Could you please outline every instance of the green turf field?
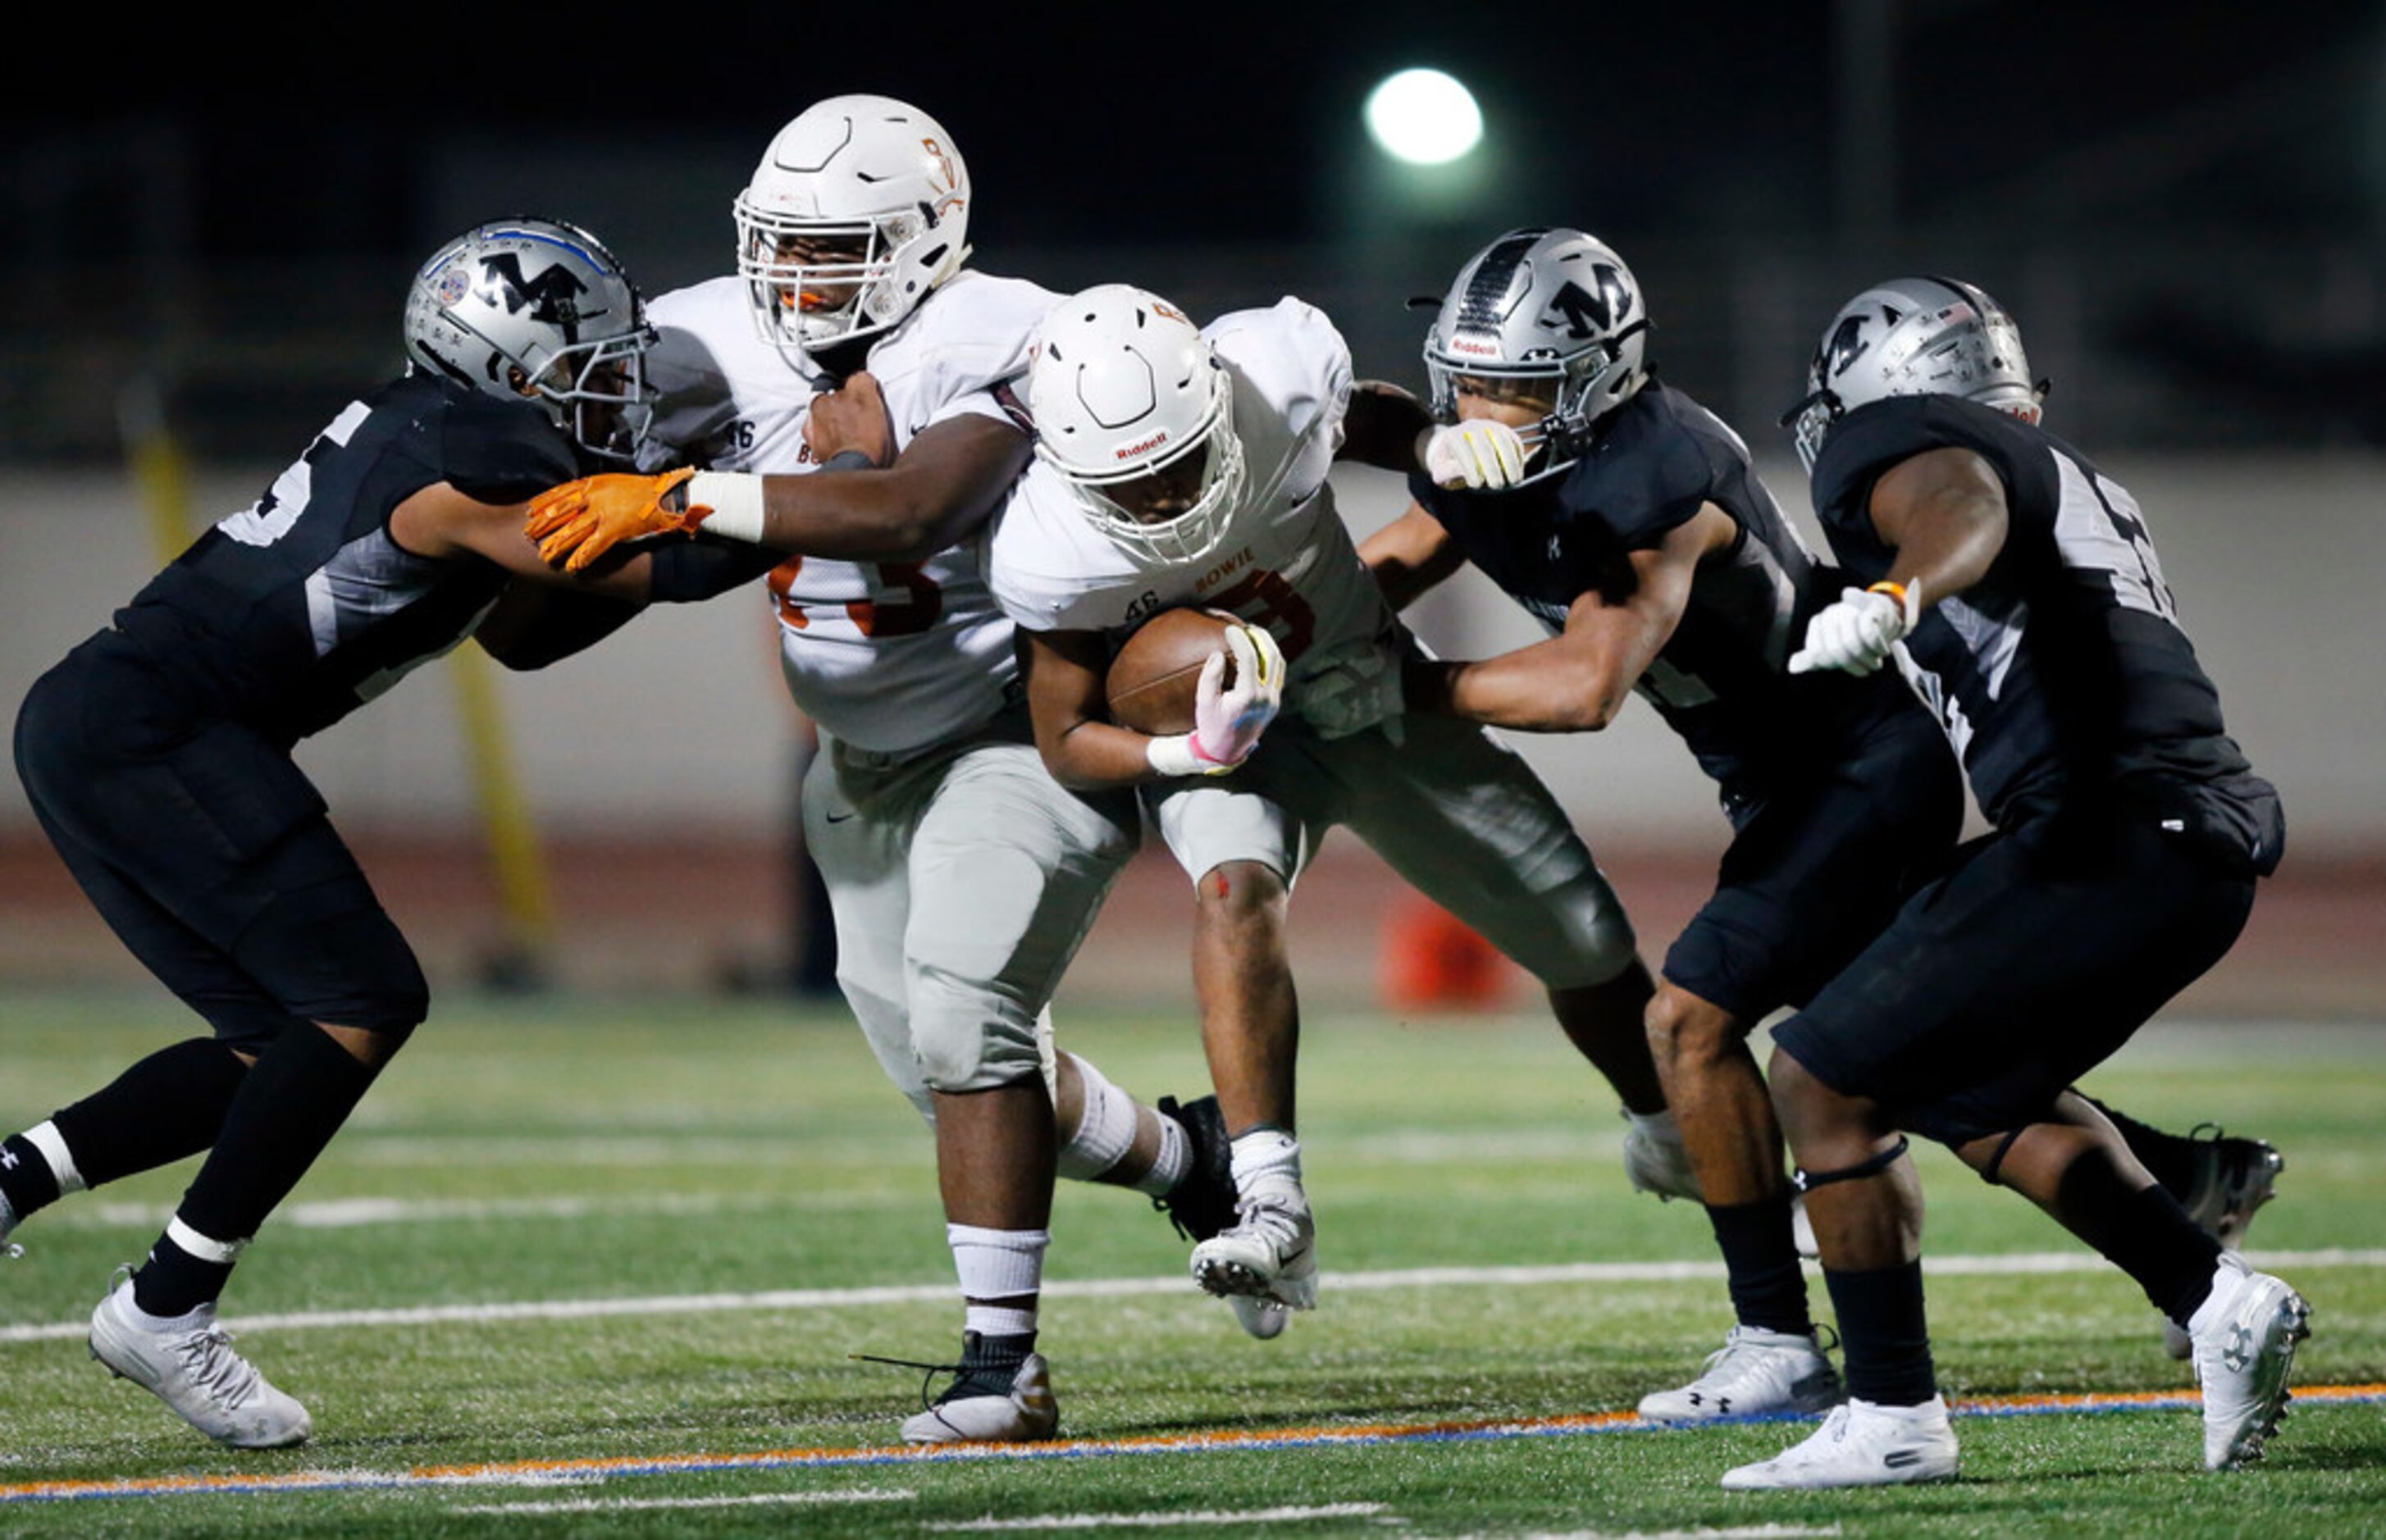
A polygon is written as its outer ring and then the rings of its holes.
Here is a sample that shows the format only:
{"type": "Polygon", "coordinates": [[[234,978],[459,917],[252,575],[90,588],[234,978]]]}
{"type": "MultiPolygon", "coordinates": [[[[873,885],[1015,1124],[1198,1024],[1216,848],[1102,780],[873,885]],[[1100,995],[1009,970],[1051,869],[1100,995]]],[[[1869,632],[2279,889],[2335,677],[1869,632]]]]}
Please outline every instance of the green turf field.
{"type": "MultiPolygon", "coordinates": [[[[1132,1195],[1074,1187],[1061,1195],[1043,1333],[1069,1439],[1129,1443],[1034,1460],[808,1462],[767,1452],[883,1447],[917,1399],[918,1376],[848,1356],[942,1357],[959,1334],[927,1138],[838,1016],[750,1005],[446,1001],[246,1261],[226,1306],[244,1349],[315,1412],[317,1440],[297,1453],[220,1452],[87,1359],[75,1323],[157,1230],[188,1172],[175,1171],[72,1198],[19,1233],[30,1255],[0,1265],[0,1496],[42,1484],[250,1475],[282,1479],[283,1490],[0,1504],[0,1533],[467,1532],[498,1524],[574,1534],[710,1530],[812,1534],[1054,1533],[1328,1534],[2386,1534],[2386,1403],[2302,1403],[2259,1470],[2206,1476],[2191,1409],[1961,1418],[1966,1479],[1947,1488],[1799,1496],[1721,1493],[1716,1475],[1800,1436],[1778,1424],[1673,1433],[1547,1421],[1629,1408],[1644,1390],[1687,1377],[1729,1323],[1720,1281],[1563,1271],[1569,1265],[1712,1261],[1702,1216],[1627,1193],[1612,1100],[1542,1023],[1314,1019],[1303,1043],[1304,1146],[1326,1278],[1321,1307],[1273,1345],[1250,1342],[1183,1277],[1184,1246],[1132,1195]],[[1501,1422],[1510,1434],[1332,1442],[1358,1428],[1501,1422]],[[611,1300],[619,1313],[491,1320],[483,1306],[611,1300]],[[439,1484],[411,1473],[456,1466],[510,1467],[439,1484]],[[1155,1440],[1245,1434],[1199,1449],[1154,1447],[1155,1440]],[[710,1454],[718,1469],[648,1471],[710,1454]]],[[[2285,1268],[2317,1312],[2297,1380],[2310,1387],[2386,1383],[2386,1030],[2161,1031],[2134,1046],[2091,1087],[2165,1127],[2216,1119],[2279,1144],[2290,1169],[2253,1234],[2255,1252],[2370,1251],[2285,1268]]],[[[1927,1153],[1934,1336],[1951,1396],[2185,1391],[2136,1290],[2108,1271],[1995,1273],[1978,1258],[2082,1252],[2026,1206],[1927,1153]]],[[[0,996],[0,1126],[18,1129],[188,1029],[171,1005],[134,995],[0,996]]],[[[1188,1024],[1063,1013],[1063,1040],[1144,1096],[1201,1089],[1188,1024]]]]}

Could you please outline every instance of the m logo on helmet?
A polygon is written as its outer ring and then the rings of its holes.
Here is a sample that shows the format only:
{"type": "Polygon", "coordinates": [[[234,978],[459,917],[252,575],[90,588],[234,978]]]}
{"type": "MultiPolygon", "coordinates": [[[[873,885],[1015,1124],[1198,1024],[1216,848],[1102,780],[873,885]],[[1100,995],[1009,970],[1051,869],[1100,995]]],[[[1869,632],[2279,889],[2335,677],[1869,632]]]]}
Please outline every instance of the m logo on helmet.
{"type": "Polygon", "coordinates": [[[1596,294],[1569,279],[1550,301],[1554,314],[1543,316],[1541,324],[1553,327],[1561,315],[1567,325],[1567,336],[1573,340],[1586,340],[1618,326],[1628,317],[1634,303],[1632,291],[1615,269],[1602,263],[1594,268],[1596,294]]]}
{"type": "Polygon", "coordinates": [[[533,319],[560,327],[568,343],[576,344],[581,315],[576,297],[587,292],[584,282],[560,264],[548,267],[534,280],[524,280],[518,253],[507,252],[482,258],[483,278],[492,290],[491,300],[503,304],[509,316],[529,307],[533,319]]]}

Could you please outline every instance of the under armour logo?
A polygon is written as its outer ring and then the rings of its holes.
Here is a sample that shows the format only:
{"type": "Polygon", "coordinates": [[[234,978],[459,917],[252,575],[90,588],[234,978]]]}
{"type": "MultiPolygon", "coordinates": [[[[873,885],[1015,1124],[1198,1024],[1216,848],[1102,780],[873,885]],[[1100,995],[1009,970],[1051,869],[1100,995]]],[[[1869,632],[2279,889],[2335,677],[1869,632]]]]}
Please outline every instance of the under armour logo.
{"type": "Polygon", "coordinates": [[[482,258],[483,279],[492,290],[491,301],[502,304],[509,316],[528,307],[533,319],[562,327],[567,342],[577,342],[576,331],[582,318],[576,297],[586,292],[586,284],[560,264],[550,266],[534,280],[523,279],[518,253],[508,252],[482,258]]]}
{"type": "Polygon", "coordinates": [[[19,1158],[12,1151],[0,1146],[0,1170],[16,1170],[19,1164],[19,1158]]]}
{"type": "Polygon", "coordinates": [[[1547,558],[1553,562],[1561,558],[1561,539],[1556,533],[1551,533],[1549,538],[1547,547],[1547,558]]]}
{"type": "Polygon", "coordinates": [[[2242,1372],[2252,1360],[2253,1339],[2251,1331],[2243,1324],[2232,1326],[2228,1344],[2222,1354],[2223,1364],[2232,1372],[2242,1372]]]}

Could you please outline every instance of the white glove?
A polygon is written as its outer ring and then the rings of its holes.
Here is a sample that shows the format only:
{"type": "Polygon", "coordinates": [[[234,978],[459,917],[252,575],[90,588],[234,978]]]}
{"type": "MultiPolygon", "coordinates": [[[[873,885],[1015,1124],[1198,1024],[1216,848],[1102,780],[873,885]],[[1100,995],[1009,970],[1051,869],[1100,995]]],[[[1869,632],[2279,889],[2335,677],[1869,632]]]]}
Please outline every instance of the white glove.
{"type": "Polygon", "coordinates": [[[1521,481],[1528,454],[1518,432],[1504,423],[1490,419],[1477,419],[1443,426],[1434,432],[1425,447],[1425,463],[1428,479],[1444,487],[1464,486],[1476,490],[1500,490],[1521,481]]]}
{"type": "Polygon", "coordinates": [[[1276,641],[1264,628],[1238,623],[1225,632],[1226,650],[1211,655],[1198,682],[1194,730],[1189,733],[1152,739],[1147,752],[1149,763],[1163,775],[1220,774],[1237,767],[1250,756],[1278,712],[1287,665],[1276,641]],[[1230,652],[1235,666],[1235,681],[1230,687],[1222,682],[1230,652]]]}
{"type": "Polygon", "coordinates": [[[1898,642],[1911,631],[1916,607],[1916,590],[1908,587],[1903,601],[1884,591],[1845,588],[1838,601],[1816,613],[1810,621],[1802,649],[1788,659],[1788,672],[1796,674],[1832,669],[1857,675],[1870,675],[1881,668],[1898,642]]]}
{"type": "Polygon", "coordinates": [[[1398,654],[1372,643],[1342,656],[1314,671],[1295,692],[1294,707],[1322,739],[1339,739],[1380,724],[1396,745],[1402,740],[1400,718],[1404,708],[1401,661],[1398,654]]]}

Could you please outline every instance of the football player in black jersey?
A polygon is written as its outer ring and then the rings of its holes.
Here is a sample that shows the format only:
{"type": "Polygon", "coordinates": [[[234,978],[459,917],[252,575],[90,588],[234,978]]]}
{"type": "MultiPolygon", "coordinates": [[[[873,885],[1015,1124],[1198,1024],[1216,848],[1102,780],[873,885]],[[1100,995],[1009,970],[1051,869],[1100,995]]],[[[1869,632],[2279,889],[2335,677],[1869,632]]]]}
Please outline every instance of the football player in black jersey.
{"type": "MultiPolygon", "coordinates": [[[[1745,1034],[1776,1008],[1802,1001],[1863,949],[1953,845],[1962,815],[1959,770],[1937,725],[1896,677],[1790,676],[1790,652],[1837,587],[1756,479],[1740,439],[1709,411],[1649,374],[1639,286],[1612,249],[1574,230],[1520,230],[1496,239],[1461,270],[1429,332],[1425,356],[1438,419],[1409,513],[1368,541],[1363,552],[1399,603],[1471,560],[1551,630],[1550,641],[1485,662],[1425,662],[1409,670],[1407,705],[1534,732],[1602,729],[1637,688],[1684,738],[1717,785],[1735,833],[1714,895],[1669,951],[1648,1025],[1727,1261],[1738,1325],[1695,1382],[1643,1399],[1642,1415],[1676,1421],[1819,1409],[1839,1400],[1839,1382],[1817,1341],[1795,1251],[1778,1131],[1745,1034]]],[[[2133,1135],[2178,1170],[2180,1190],[2231,1212],[2236,1228],[2267,1192],[2276,1153],[2251,1142],[2188,1141],[2132,1123],[2133,1135]]]]}
{"type": "Polygon", "coordinates": [[[291,750],[470,636],[509,667],[535,667],[589,644],[629,618],[658,583],[647,557],[582,585],[550,573],[521,530],[524,504],[537,491],[628,453],[646,421],[641,357],[652,340],[637,293],[612,256],[582,230],[524,219],[478,228],[443,248],[415,277],[405,314],[409,371],[349,403],[255,505],[220,522],[30,690],[16,723],[15,759],[37,817],[78,882],[133,954],[214,1029],[141,1060],[103,1089],[0,1144],[0,1255],[15,1225],[64,1194],[210,1151],[146,1262],[106,1296],[92,1318],[93,1354],[223,1444],[276,1447],[308,1436],[309,1414],[231,1348],[216,1322],[216,1302],[241,1251],[303,1174],[428,1009],[424,978],[291,750]]]}
{"type": "Polygon", "coordinates": [[[1819,517],[1852,585],[1807,621],[1790,669],[1808,677],[1876,678],[1900,647],[1962,756],[1976,798],[1994,827],[1903,906],[1886,931],[1776,1033],[1769,1076],[1839,1312],[1852,1400],[1822,1432],[1774,1459],[1730,1471],[1727,1487],[1873,1485],[1954,1473],[1955,1452],[1928,1346],[1918,1249],[1921,1206],[1903,1132],[1942,1141],[1988,1179],[2019,1190],[2125,1271],[2190,1338],[2203,1400],[2204,1465],[2219,1471],[2257,1457],[2278,1421],[2308,1307],[2286,1283],[2254,1271],[2200,1228],[2139,1161],[2100,1110],[2067,1088],[2229,949],[2284,838],[2279,798],[2225,732],[2214,687],[2194,658],[2140,508],[2125,489],[2039,424],[2041,397],[2012,319],[1977,287],[1928,278],[1898,280],[1858,294],[1825,332],[1796,425],[1819,517]]]}

